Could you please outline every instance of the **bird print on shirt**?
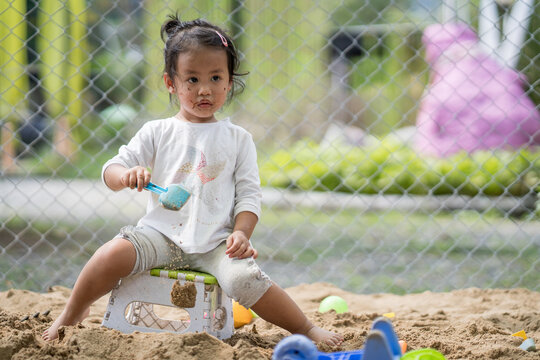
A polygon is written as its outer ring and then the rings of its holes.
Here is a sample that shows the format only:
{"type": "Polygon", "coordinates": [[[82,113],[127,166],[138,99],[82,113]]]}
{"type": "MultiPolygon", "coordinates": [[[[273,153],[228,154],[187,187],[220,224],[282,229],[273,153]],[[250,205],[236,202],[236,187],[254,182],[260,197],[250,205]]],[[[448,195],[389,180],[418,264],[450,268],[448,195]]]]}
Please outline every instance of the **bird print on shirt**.
{"type": "Polygon", "coordinates": [[[184,160],[176,172],[173,178],[173,183],[181,184],[187,188],[193,195],[199,197],[205,204],[209,206],[209,210],[212,211],[212,204],[217,198],[215,192],[211,189],[203,186],[217,178],[224,169],[226,164],[226,160],[221,160],[218,155],[208,159],[206,155],[201,151],[191,146],[187,146],[187,150],[184,156],[184,160]]]}

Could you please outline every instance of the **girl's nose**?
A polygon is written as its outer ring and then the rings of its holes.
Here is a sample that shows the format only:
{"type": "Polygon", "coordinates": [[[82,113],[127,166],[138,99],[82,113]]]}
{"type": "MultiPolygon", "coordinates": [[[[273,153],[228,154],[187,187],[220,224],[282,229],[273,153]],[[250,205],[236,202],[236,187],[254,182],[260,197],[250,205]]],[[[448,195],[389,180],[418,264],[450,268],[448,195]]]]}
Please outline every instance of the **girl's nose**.
{"type": "Polygon", "coordinates": [[[199,95],[209,95],[211,91],[210,92],[210,87],[208,85],[202,84],[199,88],[199,95]]]}

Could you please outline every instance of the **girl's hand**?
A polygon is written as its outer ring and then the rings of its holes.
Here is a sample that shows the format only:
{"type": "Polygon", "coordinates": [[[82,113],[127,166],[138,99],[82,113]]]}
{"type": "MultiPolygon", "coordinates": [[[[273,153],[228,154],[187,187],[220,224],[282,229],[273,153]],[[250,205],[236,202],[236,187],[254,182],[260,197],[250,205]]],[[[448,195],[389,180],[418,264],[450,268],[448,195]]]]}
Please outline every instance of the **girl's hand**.
{"type": "Polygon", "coordinates": [[[137,191],[141,192],[146,185],[150,182],[151,175],[149,171],[145,168],[141,166],[135,166],[135,167],[128,169],[121,175],[120,180],[122,184],[126,187],[133,189],[137,188],[137,191]]]}
{"type": "Polygon", "coordinates": [[[227,247],[226,254],[231,258],[235,258],[242,259],[252,257],[255,259],[258,257],[258,252],[250,244],[249,240],[243,231],[236,230],[227,239],[226,243],[227,247]]]}

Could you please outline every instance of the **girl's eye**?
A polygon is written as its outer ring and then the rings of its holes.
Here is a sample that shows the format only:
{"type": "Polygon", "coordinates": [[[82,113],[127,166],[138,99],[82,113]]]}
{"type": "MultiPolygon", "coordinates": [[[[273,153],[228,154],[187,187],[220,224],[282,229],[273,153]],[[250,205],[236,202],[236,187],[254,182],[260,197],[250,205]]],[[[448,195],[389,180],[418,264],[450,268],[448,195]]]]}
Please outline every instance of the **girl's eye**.
{"type": "Polygon", "coordinates": [[[220,80],[221,79],[220,76],[216,75],[212,77],[212,81],[216,82],[220,80]]]}
{"type": "Polygon", "coordinates": [[[198,81],[199,80],[195,77],[192,77],[188,79],[188,82],[191,83],[197,83],[198,81]]]}

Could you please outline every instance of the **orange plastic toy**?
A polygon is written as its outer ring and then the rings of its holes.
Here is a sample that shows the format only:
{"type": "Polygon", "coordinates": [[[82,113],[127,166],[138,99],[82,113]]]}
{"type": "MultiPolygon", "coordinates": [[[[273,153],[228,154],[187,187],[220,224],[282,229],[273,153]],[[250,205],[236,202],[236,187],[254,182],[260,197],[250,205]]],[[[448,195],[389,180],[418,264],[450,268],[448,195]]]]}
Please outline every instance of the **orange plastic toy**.
{"type": "Polygon", "coordinates": [[[250,323],[253,318],[253,316],[250,310],[245,308],[237,302],[233,300],[233,312],[234,324],[234,328],[240,328],[240,327],[250,323]]]}

